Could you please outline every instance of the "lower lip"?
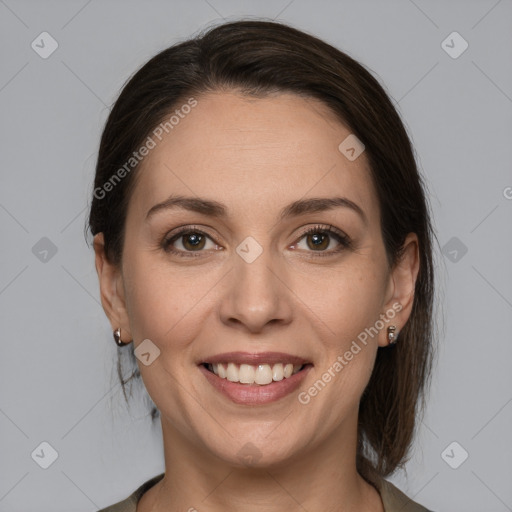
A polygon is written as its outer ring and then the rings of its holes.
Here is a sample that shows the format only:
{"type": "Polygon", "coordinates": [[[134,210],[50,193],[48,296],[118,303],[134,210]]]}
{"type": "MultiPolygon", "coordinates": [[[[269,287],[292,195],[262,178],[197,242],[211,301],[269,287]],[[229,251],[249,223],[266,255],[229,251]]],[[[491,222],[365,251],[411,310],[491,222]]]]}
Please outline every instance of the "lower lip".
{"type": "Polygon", "coordinates": [[[254,385],[236,383],[220,377],[206,369],[202,364],[198,367],[203,373],[210,384],[236,404],[249,405],[257,405],[270,403],[278,400],[290,394],[298,388],[308,373],[312,366],[308,365],[302,370],[288,378],[283,378],[283,380],[264,385],[252,384],[254,385]]]}

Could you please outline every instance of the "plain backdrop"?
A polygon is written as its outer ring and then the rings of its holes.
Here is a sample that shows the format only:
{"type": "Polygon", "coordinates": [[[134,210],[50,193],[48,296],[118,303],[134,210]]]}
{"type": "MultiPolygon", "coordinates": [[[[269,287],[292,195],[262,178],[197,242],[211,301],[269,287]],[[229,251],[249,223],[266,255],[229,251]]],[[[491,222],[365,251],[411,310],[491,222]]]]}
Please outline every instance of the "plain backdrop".
{"type": "Polygon", "coordinates": [[[277,19],[319,36],[368,66],[393,98],[411,136],[428,188],[440,247],[436,260],[439,286],[437,316],[440,327],[439,350],[428,407],[406,469],[389,478],[413,499],[436,511],[503,512],[512,510],[512,264],[512,4],[511,0],[451,1],[402,0],[372,1],[283,0],[265,1],[206,0],[176,1],[46,1],[0,0],[0,137],[1,141],[0,200],[1,249],[0,254],[0,512],[92,511],[121,500],[143,482],[164,470],[160,424],[152,428],[143,392],[136,394],[128,411],[115,374],[116,347],[100,303],[92,250],[85,243],[83,230],[88,207],[100,134],[110,108],[127,78],[154,54],[210,25],[249,16],[277,19]],[[43,459],[53,463],[45,470],[43,459]]]}

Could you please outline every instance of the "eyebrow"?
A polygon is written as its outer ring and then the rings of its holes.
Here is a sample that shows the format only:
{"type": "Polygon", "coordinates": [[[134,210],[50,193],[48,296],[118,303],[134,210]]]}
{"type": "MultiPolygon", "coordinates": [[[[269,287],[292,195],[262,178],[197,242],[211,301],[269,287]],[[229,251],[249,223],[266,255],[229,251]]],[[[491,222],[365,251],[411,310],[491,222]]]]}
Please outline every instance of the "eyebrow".
{"type": "MultiPolygon", "coordinates": [[[[348,208],[357,213],[366,225],[368,224],[367,218],[361,207],[354,202],[344,197],[315,197],[295,201],[284,207],[280,212],[279,219],[284,220],[289,218],[306,214],[332,210],[341,207],[348,208]]],[[[217,218],[226,218],[228,215],[228,209],[222,203],[212,200],[196,197],[190,197],[178,195],[171,195],[166,200],[151,207],[146,216],[146,221],[158,212],[166,210],[178,208],[217,218]]]]}

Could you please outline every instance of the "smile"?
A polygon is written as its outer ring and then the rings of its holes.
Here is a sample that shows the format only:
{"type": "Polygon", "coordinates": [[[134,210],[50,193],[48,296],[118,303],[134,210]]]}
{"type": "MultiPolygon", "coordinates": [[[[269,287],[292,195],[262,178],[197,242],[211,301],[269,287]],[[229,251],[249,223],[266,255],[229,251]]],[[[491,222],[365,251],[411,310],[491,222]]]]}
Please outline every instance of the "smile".
{"type": "Polygon", "coordinates": [[[284,354],[270,353],[262,354],[232,353],[213,357],[199,364],[199,368],[213,387],[234,402],[238,404],[256,405],[276,401],[296,390],[313,365],[300,358],[284,354]]]}
{"type": "Polygon", "coordinates": [[[243,364],[239,365],[231,362],[226,364],[212,364],[210,363],[206,365],[207,369],[223,379],[227,379],[231,382],[237,382],[243,384],[248,384],[267,385],[273,382],[277,382],[290,377],[302,369],[304,365],[293,365],[292,363],[260,364],[256,366],[247,364],[243,364]]]}

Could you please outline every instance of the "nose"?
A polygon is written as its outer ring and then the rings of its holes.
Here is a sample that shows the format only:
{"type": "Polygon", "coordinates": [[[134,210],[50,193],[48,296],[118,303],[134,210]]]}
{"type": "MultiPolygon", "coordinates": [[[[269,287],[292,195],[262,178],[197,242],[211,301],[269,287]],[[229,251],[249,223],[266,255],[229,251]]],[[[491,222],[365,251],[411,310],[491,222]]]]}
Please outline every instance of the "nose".
{"type": "Polygon", "coordinates": [[[229,281],[220,309],[221,320],[227,325],[255,333],[264,331],[267,326],[273,324],[286,325],[290,323],[292,318],[292,311],[293,293],[287,285],[283,263],[275,258],[268,249],[264,249],[262,253],[253,261],[247,260],[237,254],[234,255],[234,267],[226,276],[229,281]]]}

